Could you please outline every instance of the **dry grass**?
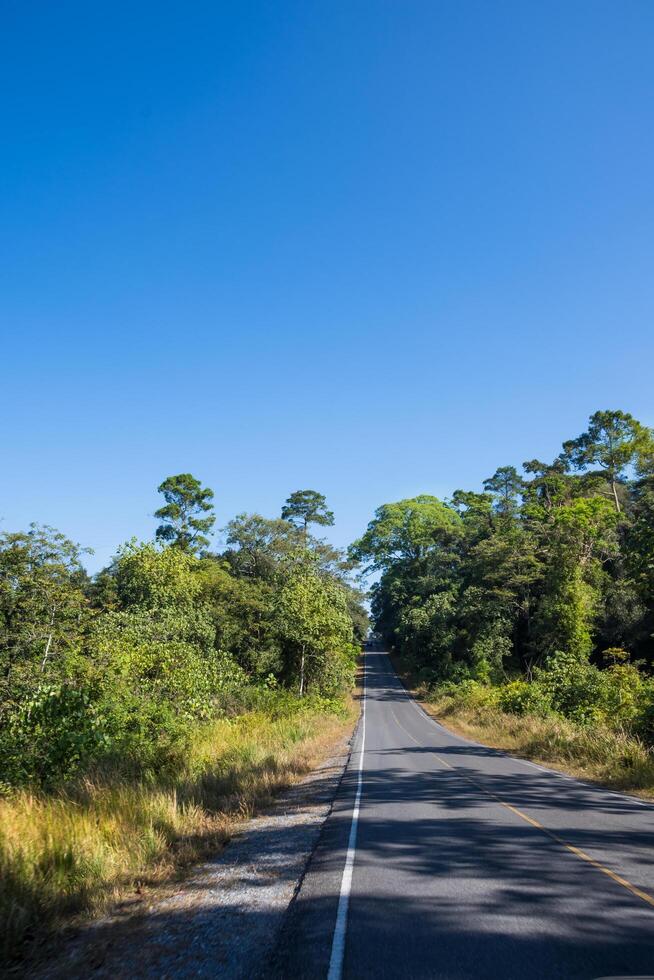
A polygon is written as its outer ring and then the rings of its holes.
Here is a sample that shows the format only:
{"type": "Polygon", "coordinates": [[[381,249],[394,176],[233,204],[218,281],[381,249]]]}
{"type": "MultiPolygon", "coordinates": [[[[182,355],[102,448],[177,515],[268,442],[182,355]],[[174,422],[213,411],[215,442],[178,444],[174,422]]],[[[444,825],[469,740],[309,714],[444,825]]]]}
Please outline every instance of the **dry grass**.
{"type": "Polygon", "coordinates": [[[302,714],[274,720],[261,713],[251,713],[232,720],[219,720],[198,732],[183,772],[163,785],[87,779],[55,797],[21,791],[0,802],[0,952],[5,962],[19,954],[26,940],[41,939],[74,916],[99,914],[118,898],[171,879],[185,867],[225,843],[237,822],[310,769],[352,726],[355,713],[351,709],[345,718],[329,713],[302,714]]]}
{"type": "Polygon", "coordinates": [[[506,714],[496,707],[479,701],[459,699],[448,696],[438,698],[423,688],[416,686],[406,664],[395,657],[395,666],[403,681],[429,713],[456,733],[523,758],[529,759],[606,787],[630,792],[645,799],[654,799],[654,755],[642,742],[626,733],[598,725],[581,726],[560,717],[506,714]]]}

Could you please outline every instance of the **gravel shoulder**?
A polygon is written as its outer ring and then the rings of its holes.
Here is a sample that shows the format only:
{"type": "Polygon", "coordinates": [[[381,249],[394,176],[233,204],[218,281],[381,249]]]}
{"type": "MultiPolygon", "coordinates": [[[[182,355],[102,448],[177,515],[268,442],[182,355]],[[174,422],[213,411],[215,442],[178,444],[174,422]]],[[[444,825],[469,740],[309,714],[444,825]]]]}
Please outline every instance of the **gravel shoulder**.
{"type": "Polygon", "coordinates": [[[273,951],[287,910],[300,885],[306,867],[332,805],[350,754],[350,738],[344,738],[334,747],[332,755],[315,770],[280,796],[270,808],[241,826],[225,849],[175,886],[175,892],[139,903],[125,903],[108,916],[84,926],[51,963],[30,972],[30,977],[42,980],[90,976],[97,978],[149,977],[153,978],[220,977],[229,980],[256,976],[273,951]]]}

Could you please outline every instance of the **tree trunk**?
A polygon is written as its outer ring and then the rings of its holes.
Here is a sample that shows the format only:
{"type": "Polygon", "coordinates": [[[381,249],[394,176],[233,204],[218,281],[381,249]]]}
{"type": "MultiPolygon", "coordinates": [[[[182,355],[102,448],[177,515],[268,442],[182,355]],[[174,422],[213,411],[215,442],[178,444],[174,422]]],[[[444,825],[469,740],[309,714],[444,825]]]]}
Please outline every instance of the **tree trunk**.
{"type": "Polygon", "coordinates": [[[41,671],[44,672],[49,655],[49,652],[53,636],[51,632],[48,637],[47,643],[43,659],[41,666],[41,671]]]}
{"type": "Polygon", "coordinates": [[[617,513],[621,512],[619,501],[617,493],[617,488],[615,479],[612,479],[611,484],[613,495],[617,513]]]}
{"type": "Polygon", "coordinates": [[[41,664],[41,673],[45,673],[45,665],[47,664],[50,653],[50,648],[52,645],[52,640],[54,636],[54,627],[55,615],[57,611],[56,604],[52,608],[52,612],[50,615],[50,633],[48,637],[48,640],[45,646],[45,652],[43,655],[43,660],[41,664]]]}
{"type": "Polygon", "coordinates": [[[45,672],[46,663],[48,659],[53,638],[55,615],[56,607],[53,605],[50,623],[50,632],[47,641],[43,659],[42,661],[41,668],[42,673],[45,672]]]}
{"type": "Polygon", "coordinates": [[[304,684],[305,662],[305,651],[303,646],[302,651],[300,669],[300,677],[299,694],[301,698],[304,693],[304,684]]]}

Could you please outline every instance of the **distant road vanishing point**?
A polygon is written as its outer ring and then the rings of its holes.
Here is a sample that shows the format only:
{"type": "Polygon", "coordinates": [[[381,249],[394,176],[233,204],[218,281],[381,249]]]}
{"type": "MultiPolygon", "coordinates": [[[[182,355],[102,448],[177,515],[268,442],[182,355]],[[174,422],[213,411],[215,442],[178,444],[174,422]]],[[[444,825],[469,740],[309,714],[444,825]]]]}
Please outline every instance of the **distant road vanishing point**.
{"type": "Polygon", "coordinates": [[[297,897],[292,906],[271,973],[285,977],[359,980],[365,978],[442,978],[446,980],[499,980],[654,976],[654,805],[577,781],[456,736],[428,717],[402,687],[385,652],[366,654],[364,704],[348,768],[297,897]]]}

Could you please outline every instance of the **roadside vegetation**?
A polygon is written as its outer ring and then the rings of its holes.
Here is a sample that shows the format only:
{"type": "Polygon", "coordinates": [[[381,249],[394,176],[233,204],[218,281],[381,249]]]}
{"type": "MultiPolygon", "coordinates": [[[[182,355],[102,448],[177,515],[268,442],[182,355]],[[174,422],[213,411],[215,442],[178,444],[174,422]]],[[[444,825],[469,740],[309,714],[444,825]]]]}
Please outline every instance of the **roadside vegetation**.
{"type": "Polygon", "coordinates": [[[512,466],[503,466],[484,482],[484,493],[457,490],[448,502],[426,495],[381,506],[363,536],[351,549],[351,555],[381,574],[373,589],[372,611],[375,629],[388,647],[400,655],[404,669],[439,715],[464,732],[492,744],[624,788],[654,793],[654,440],[652,431],[622,411],[602,411],[592,415],[585,433],[563,443],[561,454],[551,463],[527,460],[521,474],[512,466]]]}
{"type": "Polygon", "coordinates": [[[401,658],[395,658],[395,666],[403,680],[429,713],[457,733],[490,746],[614,789],[631,792],[644,798],[654,799],[654,756],[648,743],[608,718],[590,723],[575,721],[558,712],[529,707],[527,711],[523,702],[516,713],[514,681],[503,685],[492,685],[471,681],[456,683],[427,684],[416,679],[410,665],[401,658]]]}
{"type": "Polygon", "coordinates": [[[118,896],[165,879],[227,839],[234,822],[307,769],[354,721],[349,700],[357,654],[368,625],[360,594],[350,584],[351,561],[312,534],[310,528],[334,522],[321,494],[304,490],[290,496],[279,519],[241,514],[224,529],[226,548],[218,554],[208,550],[213,523],[213,493],[187,473],[164,480],[155,542],[127,542],[108,567],[91,579],[83,569],[81,548],[51,528],[34,525],[26,532],[0,534],[0,894],[1,948],[5,961],[20,954],[26,940],[38,940],[74,915],[100,911],[118,896]]]}

